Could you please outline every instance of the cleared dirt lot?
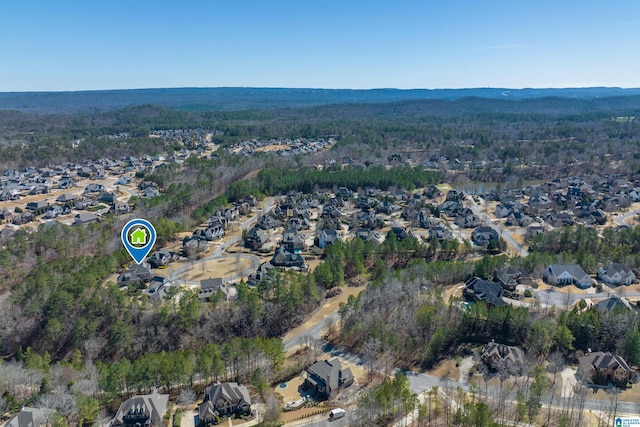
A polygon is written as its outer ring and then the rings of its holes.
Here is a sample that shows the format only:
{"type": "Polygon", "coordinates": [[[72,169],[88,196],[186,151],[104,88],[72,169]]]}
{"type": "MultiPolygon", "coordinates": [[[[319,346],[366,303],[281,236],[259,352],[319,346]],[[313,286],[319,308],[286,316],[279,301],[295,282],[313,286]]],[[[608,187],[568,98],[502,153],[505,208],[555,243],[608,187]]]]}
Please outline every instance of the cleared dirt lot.
{"type": "Polygon", "coordinates": [[[232,254],[231,257],[222,258],[198,262],[191,268],[187,270],[186,274],[182,275],[182,279],[189,281],[197,281],[202,279],[222,277],[223,278],[240,274],[252,265],[249,260],[245,258],[235,257],[232,254]]]}

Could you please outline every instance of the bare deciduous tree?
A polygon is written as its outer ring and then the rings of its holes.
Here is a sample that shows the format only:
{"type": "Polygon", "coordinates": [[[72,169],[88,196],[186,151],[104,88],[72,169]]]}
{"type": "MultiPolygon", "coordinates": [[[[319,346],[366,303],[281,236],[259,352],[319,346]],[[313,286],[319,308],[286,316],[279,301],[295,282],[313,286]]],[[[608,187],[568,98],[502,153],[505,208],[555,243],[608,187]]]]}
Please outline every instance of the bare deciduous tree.
{"type": "Polygon", "coordinates": [[[181,390],[178,397],[176,401],[177,404],[183,406],[187,406],[192,404],[196,402],[196,395],[194,391],[190,389],[185,389],[181,390]]]}

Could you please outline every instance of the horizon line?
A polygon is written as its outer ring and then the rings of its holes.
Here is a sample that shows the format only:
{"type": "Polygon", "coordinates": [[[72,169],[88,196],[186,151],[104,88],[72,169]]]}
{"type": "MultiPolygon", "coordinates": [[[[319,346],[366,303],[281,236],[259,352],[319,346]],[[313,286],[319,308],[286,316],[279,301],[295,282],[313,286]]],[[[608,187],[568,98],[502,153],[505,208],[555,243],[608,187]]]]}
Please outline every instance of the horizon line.
{"type": "Polygon", "coordinates": [[[56,90],[3,91],[0,91],[0,94],[62,94],[67,93],[100,92],[135,91],[170,90],[191,90],[195,89],[199,90],[214,89],[244,89],[267,90],[312,90],[335,91],[377,91],[382,90],[405,91],[452,91],[475,90],[504,90],[508,91],[535,90],[606,89],[631,90],[640,89],[640,86],[631,86],[627,87],[619,86],[574,86],[516,87],[483,86],[471,87],[461,87],[421,88],[417,87],[413,88],[380,87],[364,88],[340,88],[318,87],[295,87],[273,86],[189,86],[179,87],[150,87],[128,88],[92,89],[56,90]]]}

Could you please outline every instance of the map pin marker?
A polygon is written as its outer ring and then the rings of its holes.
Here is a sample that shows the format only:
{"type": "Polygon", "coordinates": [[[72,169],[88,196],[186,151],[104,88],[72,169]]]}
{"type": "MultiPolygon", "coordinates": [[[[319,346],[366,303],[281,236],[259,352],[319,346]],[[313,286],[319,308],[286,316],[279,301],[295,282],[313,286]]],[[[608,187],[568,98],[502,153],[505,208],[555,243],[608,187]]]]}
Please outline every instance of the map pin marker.
{"type": "Polygon", "coordinates": [[[141,264],[152,249],[156,239],[156,232],[153,226],[149,221],[142,219],[133,219],[124,226],[121,233],[121,239],[125,248],[136,263],[141,264]]]}

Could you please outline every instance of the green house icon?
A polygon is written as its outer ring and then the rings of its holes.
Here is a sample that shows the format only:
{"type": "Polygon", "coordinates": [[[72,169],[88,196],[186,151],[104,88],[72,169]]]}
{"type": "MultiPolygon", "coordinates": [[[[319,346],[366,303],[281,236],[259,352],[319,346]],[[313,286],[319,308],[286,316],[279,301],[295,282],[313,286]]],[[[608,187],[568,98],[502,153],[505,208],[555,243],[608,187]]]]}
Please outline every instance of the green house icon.
{"type": "Polygon", "coordinates": [[[148,231],[143,228],[138,228],[130,234],[130,241],[132,245],[139,246],[145,246],[147,243],[147,232],[148,231]]]}

